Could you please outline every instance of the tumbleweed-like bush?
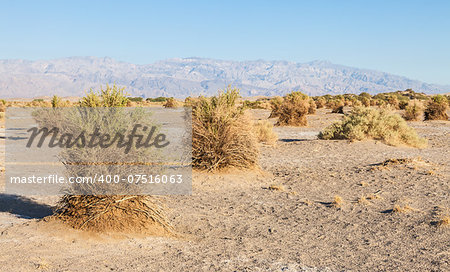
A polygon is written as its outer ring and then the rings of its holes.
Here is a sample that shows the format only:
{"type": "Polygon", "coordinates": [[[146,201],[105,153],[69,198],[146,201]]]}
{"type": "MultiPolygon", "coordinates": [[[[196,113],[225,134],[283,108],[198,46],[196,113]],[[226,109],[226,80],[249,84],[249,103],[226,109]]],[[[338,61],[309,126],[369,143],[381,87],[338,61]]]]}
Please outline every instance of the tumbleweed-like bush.
{"type": "MultiPolygon", "coordinates": [[[[79,184],[75,183],[65,190],[65,195],[59,200],[53,217],[61,220],[73,228],[97,232],[127,232],[154,235],[165,235],[173,233],[173,229],[164,214],[161,203],[154,197],[146,195],[135,195],[137,186],[124,183],[112,184],[97,183],[93,184],[79,184]]],[[[148,116],[140,109],[131,110],[129,115],[122,109],[128,103],[123,89],[108,86],[99,92],[90,91],[80,102],[81,108],[71,108],[67,111],[56,109],[52,112],[46,111],[36,117],[39,124],[46,127],[57,126],[65,133],[73,133],[78,130],[89,131],[93,128],[100,127],[111,133],[118,131],[128,131],[133,124],[137,121],[142,124],[148,124],[148,116]],[[109,107],[110,111],[100,111],[88,114],[89,110],[83,107],[109,107]]],[[[127,153],[118,148],[85,148],[74,146],[71,148],[63,149],[59,155],[69,175],[74,176],[84,175],[89,176],[94,176],[94,172],[100,175],[115,175],[135,168],[128,162],[139,162],[142,157],[148,155],[148,150],[134,149],[127,153]],[[83,163],[88,163],[85,167],[83,163]]]]}
{"type": "Polygon", "coordinates": [[[309,100],[310,100],[308,96],[300,92],[294,92],[285,96],[283,101],[279,107],[278,114],[278,120],[276,124],[278,126],[306,126],[307,122],[306,115],[308,114],[310,106],[309,100]]]}
{"type": "Polygon", "coordinates": [[[410,101],[409,104],[405,107],[405,111],[403,115],[403,118],[408,121],[419,121],[423,114],[423,106],[421,102],[417,100],[412,100],[414,101],[410,101]]]}
{"type": "Polygon", "coordinates": [[[177,102],[173,97],[171,97],[167,99],[166,102],[162,105],[166,108],[176,108],[178,103],[177,102]]]}
{"type": "Polygon", "coordinates": [[[228,87],[226,91],[221,93],[217,96],[209,98],[202,98],[197,102],[192,105],[192,159],[193,167],[202,170],[213,171],[228,168],[252,168],[256,166],[259,153],[256,136],[254,132],[253,125],[250,119],[242,107],[238,107],[236,103],[239,96],[239,90],[228,87]]]}
{"type": "Polygon", "coordinates": [[[344,117],[342,121],[335,123],[324,129],[319,135],[319,139],[346,139],[354,141],[360,141],[366,139],[380,140],[389,145],[397,146],[404,145],[420,148],[425,147],[427,143],[425,139],[419,137],[414,129],[408,126],[405,120],[398,115],[393,113],[388,109],[360,108],[354,108],[350,114],[344,117]]]}
{"type": "Polygon", "coordinates": [[[447,110],[448,108],[448,104],[447,100],[444,96],[440,95],[437,95],[432,97],[431,101],[429,101],[425,110],[425,120],[448,120],[447,110]]]}

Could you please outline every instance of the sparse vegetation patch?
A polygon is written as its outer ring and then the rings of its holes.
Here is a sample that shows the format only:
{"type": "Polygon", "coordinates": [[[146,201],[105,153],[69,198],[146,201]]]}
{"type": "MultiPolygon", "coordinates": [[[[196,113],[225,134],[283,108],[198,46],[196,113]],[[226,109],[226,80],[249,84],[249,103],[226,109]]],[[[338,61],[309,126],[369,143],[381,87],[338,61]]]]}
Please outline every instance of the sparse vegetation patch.
{"type": "Polygon", "coordinates": [[[344,117],[342,121],[334,123],[319,134],[319,139],[346,139],[354,141],[360,141],[366,139],[382,140],[386,144],[395,146],[402,145],[406,145],[419,148],[425,147],[427,143],[425,139],[419,137],[414,129],[408,126],[405,121],[398,115],[393,113],[386,109],[362,108],[354,108],[350,114],[344,117]]]}
{"type": "Polygon", "coordinates": [[[257,140],[252,123],[242,107],[238,107],[236,103],[239,95],[238,90],[228,87],[226,91],[221,93],[217,96],[209,98],[203,98],[192,105],[192,125],[193,129],[192,144],[193,166],[198,169],[212,171],[230,167],[243,168],[252,168],[256,166],[259,152],[257,144],[257,140]]]}

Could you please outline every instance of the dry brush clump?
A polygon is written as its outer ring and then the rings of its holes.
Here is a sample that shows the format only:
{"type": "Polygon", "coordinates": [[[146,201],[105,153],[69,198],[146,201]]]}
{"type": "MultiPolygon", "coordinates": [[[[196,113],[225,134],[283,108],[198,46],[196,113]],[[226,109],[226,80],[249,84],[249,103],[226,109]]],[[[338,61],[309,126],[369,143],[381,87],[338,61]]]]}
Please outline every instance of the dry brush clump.
{"type": "Polygon", "coordinates": [[[269,101],[271,109],[272,110],[270,115],[269,118],[275,118],[279,117],[281,105],[282,105],[284,100],[282,97],[277,96],[273,98],[269,101]]]}
{"type": "Polygon", "coordinates": [[[172,97],[171,97],[166,100],[166,101],[163,105],[163,107],[168,108],[175,108],[179,106],[178,101],[177,101],[172,97]]]}
{"type": "Polygon", "coordinates": [[[279,107],[277,114],[278,118],[276,125],[281,126],[306,126],[307,122],[306,115],[308,114],[310,106],[310,98],[306,95],[300,92],[294,92],[285,96],[283,101],[279,107]]]}
{"type": "Polygon", "coordinates": [[[423,105],[420,101],[416,100],[413,100],[412,102],[411,100],[405,108],[405,111],[403,115],[403,118],[408,121],[416,121],[420,120],[423,114],[423,105]]]}
{"type": "Polygon", "coordinates": [[[316,108],[319,109],[325,107],[326,103],[326,99],[323,97],[318,97],[315,102],[316,102],[316,108]]]}
{"type": "Polygon", "coordinates": [[[431,101],[429,101],[425,110],[425,120],[448,120],[447,110],[448,108],[448,102],[446,98],[441,95],[437,95],[432,97],[431,101]]]}
{"type": "MultiPolygon", "coordinates": [[[[74,184],[59,201],[54,216],[74,228],[96,232],[127,232],[154,235],[166,235],[174,230],[164,215],[161,204],[153,197],[144,195],[131,195],[134,193],[126,193],[128,184],[74,184]]],[[[142,111],[136,110],[134,116],[120,115],[120,108],[126,106],[128,101],[122,89],[108,86],[97,93],[92,91],[80,101],[81,108],[68,111],[69,114],[63,114],[67,111],[55,111],[53,119],[49,116],[42,118],[40,124],[47,125],[56,124],[61,120],[72,120],[72,123],[66,122],[62,127],[68,132],[100,126],[117,131],[127,130],[134,119],[144,123],[143,119],[147,118],[142,111]],[[82,107],[109,107],[112,111],[107,111],[105,116],[99,111],[87,116],[82,107]],[[93,122],[78,122],[85,120],[76,118],[85,116],[93,122]],[[72,114],[78,111],[82,114],[78,115],[72,114]],[[108,117],[107,122],[104,117],[108,117]]],[[[121,170],[125,171],[131,167],[119,163],[111,166],[107,163],[110,158],[121,158],[125,161],[131,161],[141,154],[137,151],[130,152],[127,156],[118,153],[124,150],[102,148],[88,150],[75,147],[61,150],[61,157],[68,173],[74,176],[78,176],[80,171],[87,175],[92,172],[112,175],[121,170]],[[84,162],[86,161],[94,163],[92,167],[82,167],[69,162],[84,162]]]]}
{"type": "Polygon", "coordinates": [[[309,105],[308,114],[315,114],[316,112],[317,107],[316,103],[313,99],[309,99],[309,105]]]}
{"type": "Polygon", "coordinates": [[[2,99],[0,99],[0,121],[2,121],[5,117],[6,105],[6,101],[2,99]]]}
{"type": "Polygon", "coordinates": [[[273,124],[270,122],[266,120],[263,120],[255,122],[254,126],[258,142],[264,143],[270,145],[274,145],[278,139],[278,135],[273,131],[273,124]]]}
{"type": "Polygon", "coordinates": [[[112,87],[107,84],[105,89],[101,88],[100,92],[95,92],[91,89],[79,102],[80,106],[87,107],[123,107],[127,106],[129,101],[124,92],[125,88],[120,88],[114,84],[112,87]]]}
{"type": "Polygon", "coordinates": [[[400,145],[406,145],[419,148],[425,147],[427,143],[425,139],[419,137],[414,129],[408,126],[405,120],[398,115],[393,113],[387,109],[361,108],[354,108],[350,114],[344,117],[342,121],[335,123],[324,129],[319,135],[319,139],[346,139],[354,141],[356,140],[360,141],[366,139],[380,140],[389,145],[397,146],[400,145]]]}
{"type": "Polygon", "coordinates": [[[239,90],[228,87],[226,91],[221,93],[217,96],[209,98],[203,98],[192,105],[192,159],[193,167],[202,170],[213,171],[228,168],[251,168],[256,167],[259,153],[257,141],[252,122],[242,107],[237,107],[237,100],[239,96],[239,90]]]}

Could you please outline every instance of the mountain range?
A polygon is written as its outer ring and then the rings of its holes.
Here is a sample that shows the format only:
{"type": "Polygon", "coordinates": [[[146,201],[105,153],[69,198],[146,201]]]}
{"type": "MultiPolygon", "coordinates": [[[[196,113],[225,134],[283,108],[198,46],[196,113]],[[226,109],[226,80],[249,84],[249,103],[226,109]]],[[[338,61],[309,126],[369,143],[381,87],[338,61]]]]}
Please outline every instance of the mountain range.
{"type": "Polygon", "coordinates": [[[32,61],[26,60],[0,60],[0,97],[4,98],[49,96],[55,94],[62,96],[81,96],[91,88],[96,90],[108,83],[126,87],[126,92],[133,96],[149,97],[168,96],[180,98],[202,95],[213,95],[230,84],[240,89],[243,96],[266,96],[281,95],[293,91],[301,91],[309,95],[339,94],[368,92],[373,94],[377,93],[409,89],[420,92],[431,93],[450,92],[450,86],[430,84],[383,72],[344,66],[324,61],[317,61],[302,63],[283,61],[233,61],[198,58],[181,58],[169,59],[146,65],[139,65],[115,60],[111,58],[85,57],[71,57],[61,59],[32,61]]]}

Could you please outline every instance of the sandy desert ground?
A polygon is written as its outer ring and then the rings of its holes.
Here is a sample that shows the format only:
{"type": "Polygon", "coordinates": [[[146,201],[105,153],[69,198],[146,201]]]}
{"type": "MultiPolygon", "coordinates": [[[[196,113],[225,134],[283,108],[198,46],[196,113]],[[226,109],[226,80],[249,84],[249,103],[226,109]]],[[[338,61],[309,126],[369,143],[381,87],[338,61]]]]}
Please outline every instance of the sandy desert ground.
{"type": "MultiPolygon", "coordinates": [[[[280,138],[275,146],[262,146],[260,161],[262,171],[215,174],[194,173],[193,196],[162,196],[168,209],[169,218],[181,235],[177,238],[97,235],[77,231],[53,222],[40,220],[50,214],[57,197],[29,197],[0,194],[0,271],[7,271],[282,271],[450,271],[450,229],[436,225],[440,215],[449,212],[450,121],[410,122],[420,135],[428,139],[429,147],[423,150],[405,147],[392,147],[376,141],[355,142],[318,140],[317,135],[324,127],[342,116],[322,109],[315,115],[308,116],[309,126],[300,128],[288,127],[275,127],[280,138]],[[344,199],[340,208],[330,205],[336,195],[344,199]],[[387,159],[410,159],[403,162],[382,165],[387,159]],[[395,205],[407,207],[404,213],[392,212],[395,205]]],[[[256,119],[267,119],[269,110],[252,110],[256,119]]],[[[0,134],[0,150],[4,150],[4,128],[0,134]]]]}

